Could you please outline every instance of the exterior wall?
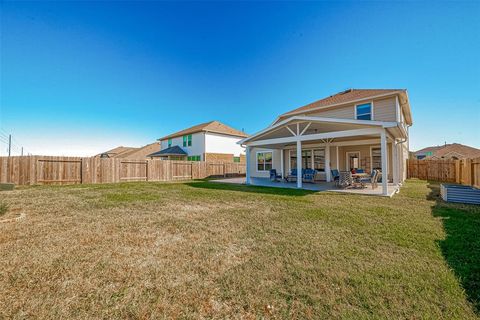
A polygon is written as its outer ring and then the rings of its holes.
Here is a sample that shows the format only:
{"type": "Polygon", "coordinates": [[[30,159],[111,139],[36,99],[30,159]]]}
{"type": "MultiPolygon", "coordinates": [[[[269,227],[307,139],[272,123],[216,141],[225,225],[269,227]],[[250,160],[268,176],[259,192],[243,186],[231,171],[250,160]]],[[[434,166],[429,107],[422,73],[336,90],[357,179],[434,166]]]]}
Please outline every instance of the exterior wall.
{"type": "MultiPolygon", "coordinates": [[[[360,152],[360,168],[364,169],[365,171],[370,173],[372,169],[371,164],[371,147],[380,147],[380,144],[371,144],[373,145],[343,146],[339,147],[339,171],[343,171],[347,170],[346,162],[347,156],[347,152],[353,152],[357,151],[360,152]]],[[[392,147],[391,143],[387,143],[388,155],[388,179],[393,179],[392,170],[393,161],[392,154],[392,147]]]]}
{"type": "Polygon", "coordinates": [[[273,153],[272,163],[272,167],[277,170],[278,173],[280,173],[281,164],[280,155],[281,153],[279,149],[256,148],[251,148],[250,155],[250,176],[253,177],[269,177],[269,172],[267,171],[258,171],[257,163],[256,160],[257,152],[262,151],[272,151],[273,153]]]}
{"type": "Polygon", "coordinates": [[[203,157],[204,161],[218,161],[229,162],[233,162],[233,158],[234,156],[233,154],[219,153],[205,153],[203,157]]]}
{"type": "MultiPolygon", "coordinates": [[[[188,156],[193,156],[200,155],[203,161],[203,155],[205,152],[205,136],[204,132],[199,132],[192,134],[192,146],[188,147],[183,147],[183,136],[172,138],[172,146],[178,145],[181,148],[186,152],[187,152],[188,156]]],[[[161,150],[168,148],[168,140],[161,140],[161,150]]]]}
{"type": "Polygon", "coordinates": [[[235,156],[239,156],[241,154],[245,154],[245,148],[244,148],[236,143],[242,139],[241,137],[236,137],[225,135],[218,134],[207,132],[205,135],[205,146],[206,148],[204,152],[207,153],[232,154],[235,156]]]}
{"type": "Polygon", "coordinates": [[[374,107],[373,109],[374,115],[373,119],[377,121],[390,121],[395,122],[396,120],[396,99],[394,98],[387,98],[389,99],[375,100],[374,101],[374,107]]]}
{"type": "MultiPolygon", "coordinates": [[[[384,121],[396,121],[396,100],[394,96],[390,98],[373,100],[373,120],[384,121]]],[[[329,109],[320,110],[316,110],[303,115],[313,116],[333,118],[346,119],[355,119],[355,105],[365,103],[371,102],[372,100],[366,100],[362,102],[347,104],[343,106],[339,106],[333,107],[329,109]]]]}

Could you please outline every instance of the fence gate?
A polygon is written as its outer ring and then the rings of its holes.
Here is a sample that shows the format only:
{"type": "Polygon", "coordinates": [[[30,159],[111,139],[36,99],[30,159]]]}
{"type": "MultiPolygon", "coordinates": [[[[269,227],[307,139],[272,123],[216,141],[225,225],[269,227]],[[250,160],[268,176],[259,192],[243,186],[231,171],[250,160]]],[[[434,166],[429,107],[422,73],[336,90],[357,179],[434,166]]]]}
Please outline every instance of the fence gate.
{"type": "Polygon", "coordinates": [[[121,181],[148,181],[148,161],[128,161],[124,160],[120,162],[120,177],[119,175],[121,181]]]}
{"type": "Polygon", "coordinates": [[[82,183],[82,160],[73,160],[51,159],[37,159],[37,166],[36,170],[37,174],[36,178],[36,182],[42,184],[71,184],[82,183]]]}
{"type": "Polygon", "coordinates": [[[172,162],[172,179],[175,180],[187,180],[192,179],[193,173],[192,163],[186,162],[172,162]]]}

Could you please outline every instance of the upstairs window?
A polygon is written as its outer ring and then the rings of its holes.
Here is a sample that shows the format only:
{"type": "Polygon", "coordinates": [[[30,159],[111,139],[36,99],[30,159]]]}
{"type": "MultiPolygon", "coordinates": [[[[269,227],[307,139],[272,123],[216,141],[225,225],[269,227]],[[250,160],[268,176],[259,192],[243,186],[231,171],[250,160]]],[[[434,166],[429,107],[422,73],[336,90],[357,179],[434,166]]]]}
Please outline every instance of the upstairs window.
{"type": "Polygon", "coordinates": [[[367,103],[365,104],[356,105],[355,107],[355,111],[356,119],[359,120],[372,120],[372,107],[371,103],[367,103]]]}
{"type": "Polygon", "coordinates": [[[273,153],[271,152],[258,152],[257,155],[257,171],[269,171],[271,168],[272,170],[272,163],[273,153]]]}
{"type": "Polygon", "coordinates": [[[168,147],[170,148],[172,145],[172,139],[170,139],[172,138],[168,139],[168,147]]]}
{"type": "Polygon", "coordinates": [[[183,136],[183,147],[187,147],[188,145],[188,147],[192,146],[192,135],[190,134],[191,135],[187,135],[183,136]]]}

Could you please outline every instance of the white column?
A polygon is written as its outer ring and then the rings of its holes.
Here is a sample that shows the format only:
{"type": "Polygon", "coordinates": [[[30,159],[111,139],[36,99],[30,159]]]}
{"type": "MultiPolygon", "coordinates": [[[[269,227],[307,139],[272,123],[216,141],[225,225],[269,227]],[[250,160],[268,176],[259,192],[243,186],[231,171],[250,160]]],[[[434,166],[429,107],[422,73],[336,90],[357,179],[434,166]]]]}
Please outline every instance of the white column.
{"type": "Polygon", "coordinates": [[[297,143],[297,184],[297,188],[302,188],[302,152],[301,141],[298,140],[297,143]]]}
{"type": "Polygon", "coordinates": [[[339,148],[340,147],[336,146],[336,168],[339,172],[340,171],[339,164],[339,148]]]}
{"type": "Polygon", "coordinates": [[[331,181],[331,177],[330,162],[330,144],[328,143],[326,143],[325,152],[325,165],[326,181],[329,182],[331,181]]]}
{"type": "Polygon", "coordinates": [[[248,145],[246,148],[246,183],[247,185],[250,184],[250,173],[251,163],[250,152],[250,148],[248,145]]]}
{"type": "Polygon", "coordinates": [[[380,137],[381,137],[381,160],[382,182],[382,191],[383,195],[388,195],[388,188],[387,190],[388,182],[388,176],[387,172],[388,168],[387,167],[388,161],[387,157],[388,157],[387,147],[386,134],[385,129],[382,129],[380,137]]]}
{"type": "Polygon", "coordinates": [[[281,177],[283,181],[284,175],[284,151],[283,147],[280,151],[281,160],[280,164],[281,168],[281,177]]]}
{"type": "Polygon", "coordinates": [[[392,143],[392,166],[393,182],[394,184],[398,184],[399,182],[398,178],[399,174],[399,170],[398,165],[399,164],[398,157],[398,152],[397,148],[398,148],[397,144],[395,140],[393,140],[392,143]]]}

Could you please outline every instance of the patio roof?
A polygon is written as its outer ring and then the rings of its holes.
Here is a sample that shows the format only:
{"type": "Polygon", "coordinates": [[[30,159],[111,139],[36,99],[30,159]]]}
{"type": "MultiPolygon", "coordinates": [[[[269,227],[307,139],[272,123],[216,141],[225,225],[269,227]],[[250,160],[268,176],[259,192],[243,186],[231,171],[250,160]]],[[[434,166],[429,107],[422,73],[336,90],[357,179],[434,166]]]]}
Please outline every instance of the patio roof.
{"type": "Polygon", "coordinates": [[[186,156],[187,154],[184,150],[177,145],[176,145],[154,153],[147,155],[147,157],[153,157],[172,156],[186,156]]]}
{"type": "Polygon", "coordinates": [[[267,128],[239,142],[241,144],[252,146],[282,144],[293,143],[297,141],[306,141],[317,140],[332,141],[333,138],[336,141],[346,141],[355,137],[371,138],[373,137],[378,138],[380,133],[383,129],[387,129],[387,133],[392,136],[402,138],[406,136],[406,132],[395,122],[388,122],[364,120],[345,119],[305,116],[293,116],[267,128]]]}

